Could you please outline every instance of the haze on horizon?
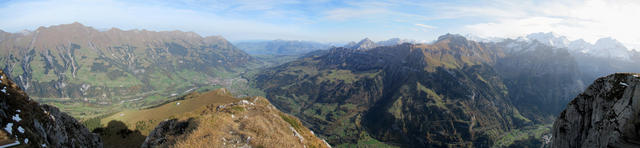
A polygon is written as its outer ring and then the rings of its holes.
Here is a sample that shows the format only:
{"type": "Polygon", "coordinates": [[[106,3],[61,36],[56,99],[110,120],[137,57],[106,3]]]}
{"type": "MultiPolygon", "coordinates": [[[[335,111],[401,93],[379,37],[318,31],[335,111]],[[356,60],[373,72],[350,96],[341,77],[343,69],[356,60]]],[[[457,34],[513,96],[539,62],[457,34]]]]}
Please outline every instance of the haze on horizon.
{"type": "Polygon", "coordinates": [[[396,37],[424,41],[430,41],[445,33],[469,34],[482,37],[516,37],[537,32],[552,32],[566,36],[571,40],[582,38],[591,43],[602,37],[611,37],[617,39],[631,49],[640,49],[640,20],[635,19],[640,13],[640,1],[626,0],[561,0],[547,0],[537,1],[533,0],[513,1],[492,0],[474,1],[457,0],[448,2],[442,2],[433,0],[423,1],[383,0],[367,1],[295,0],[249,0],[227,1],[220,0],[210,1],[191,0],[187,1],[97,0],[86,1],[80,0],[34,0],[20,1],[10,0],[0,2],[0,29],[9,32],[19,32],[23,30],[34,30],[40,26],[47,26],[77,22],[99,29],[106,29],[114,27],[126,30],[135,29],[143,29],[160,31],[171,30],[192,31],[204,36],[220,35],[232,41],[285,39],[290,40],[307,40],[323,42],[342,42],[359,40],[366,37],[376,40],[383,40],[396,37]]]}

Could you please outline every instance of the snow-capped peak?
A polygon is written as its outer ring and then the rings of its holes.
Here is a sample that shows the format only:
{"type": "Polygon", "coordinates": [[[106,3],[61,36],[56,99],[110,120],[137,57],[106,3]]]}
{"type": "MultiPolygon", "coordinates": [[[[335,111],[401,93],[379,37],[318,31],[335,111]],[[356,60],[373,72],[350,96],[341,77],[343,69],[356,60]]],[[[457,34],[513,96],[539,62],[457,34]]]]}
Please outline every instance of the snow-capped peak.
{"type": "Polygon", "coordinates": [[[378,45],[374,42],[368,38],[365,38],[357,43],[353,42],[351,42],[345,45],[344,47],[349,48],[360,50],[369,49],[377,47],[378,45]]]}
{"type": "Polygon", "coordinates": [[[572,41],[568,46],[569,49],[573,51],[577,51],[582,53],[586,53],[592,48],[593,44],[589,43],[582,39],[577,39],[579,40],[572,41]]]}
{"type": "Polygon", "coordinates": [[[544,33],[540,32],[538,33],[533,33],[526,36],[526,38],[532,41],[536,40],[537,41],[543,44],[547,45],[562,48],[567,48],[570,42],[565,36],[561,36],[556,34],[552,32],[544,33]]]}
{"type": "Polygon", "coordinates": [[[477,42],[499,42],[505,40],[505,38],[495,37],[485,37],[472,34],[467,34],[463,36],[469,40],[477,42]]]}
{"type": "Polygon", "coordinates": [[[616,58],[626,60],[630,60],[630,52],[623,44],[616,40],[610,37],[600,39],[594,44],[589,43],[582,39],[572,41],[568,40],[565,36],[560,35],[550,32],[545,33],[539,32],[541,33],[534,33],[526,35],[526,37],[521,37],[515,40],[520,41],[536,41],[546,45],[552,46],[558,48],[567,48],[571,51],[588,55],[593,56],[607,58],[616,58]]]}
{"type": "Polygon", "coordinates": [[[626,60],[630,60],[630,52],[623,44],[616,40],[610,37],[606,37],[608,38],[602,38],[597,41],[592,48],[588,51],[590,54],[602,56],[610,58],[621,58],[626,60]]]}

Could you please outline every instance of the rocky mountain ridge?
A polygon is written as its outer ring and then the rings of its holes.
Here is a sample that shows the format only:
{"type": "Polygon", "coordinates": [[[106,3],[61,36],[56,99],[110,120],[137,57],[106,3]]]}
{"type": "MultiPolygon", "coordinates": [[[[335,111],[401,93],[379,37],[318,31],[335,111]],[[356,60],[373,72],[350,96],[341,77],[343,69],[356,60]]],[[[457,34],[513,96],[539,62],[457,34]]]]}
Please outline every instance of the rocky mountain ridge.
{"type": "Polygon", "coordinates": [[[370,137],[388,144],[406,147],[472,146],[480,147],[489,146],[499,137],[499,133],[527,124],[531,121],[520,114],[507,97],[507,89],[495,70],[491,66],[501,54],[489,48],[490,44],[468,41],[463,36],[449,34],[441,37],[434,44],[404,44],[392,46],[385,46],[364,50],[344,48],[334,48],[323,54],[311,56],[275,67],[258,75],[255,84],[264,89],[271,102],[279,108],[300,118],[315,131],[322,135],[328,136],[328,142],[337,145],[362,142],[370,137]]]}
{"type": "Polygon", "coordinates": [[[639,51],[630,50],[626,47],[620,42],[610,37],[600,38],[593,44],[587,42],[582,39],[578,39],[573,41],[568,40],[565,36],[559,35],[552,32],[545,33],[539,32],[541,33],[534,33],[530,34],[525,37],[520,38],[517,40],[530,41],[536,41],[546,45],[555,47],[560,48],[566,48],[574,54],[582,54],[602,58],[619,59],[629,61],[631,61],[631,55],[639,51]]]}
{"type": "Polygon", "coordinates": [[[41,101],[64,101],[81,102],[104,105],[145,98],[154,95],[161,95],[180,94],[195,87],[215,85],[222,86],[228,85],[237,78],[234,74],[246,71],[247,66],[258,62],[246,53],[238,49],[222,37],[216,36],[202,37],[194,32],[131,30],[126,31],[114,28],[105,31],[101,31],[76,23],[45,27],[41,27],[35,30],[21,33],[4,33],[0,45],[0,66],[7,74],[11,78],[28,93],[41,101]]]}

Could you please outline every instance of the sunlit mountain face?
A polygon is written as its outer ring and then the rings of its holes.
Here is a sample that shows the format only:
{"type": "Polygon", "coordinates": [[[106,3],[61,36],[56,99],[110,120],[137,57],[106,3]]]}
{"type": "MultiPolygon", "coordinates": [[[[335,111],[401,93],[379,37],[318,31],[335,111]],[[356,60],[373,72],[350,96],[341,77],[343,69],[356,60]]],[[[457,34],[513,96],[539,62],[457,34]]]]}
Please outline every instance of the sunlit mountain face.
{"type": "Polygon", "coordinates": [[[123,1],[26,0],[28,1],[0,1],[0,28],[0,131],[0,147],[391,147],[638,147],[638,105],[632,100],[640,91],[637,87],[640,75],[640,32],[636,14],[640,14],[640,2],[595,0],[581,1],[397,1],[377,0],[331,1],[123,1]]]}

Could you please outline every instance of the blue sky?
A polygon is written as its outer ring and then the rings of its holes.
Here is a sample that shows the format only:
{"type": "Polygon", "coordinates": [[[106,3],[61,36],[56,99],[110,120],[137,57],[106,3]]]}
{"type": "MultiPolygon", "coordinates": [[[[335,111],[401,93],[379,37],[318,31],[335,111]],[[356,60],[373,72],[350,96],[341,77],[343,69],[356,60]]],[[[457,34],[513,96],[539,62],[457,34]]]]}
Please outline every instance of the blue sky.
{"type": "Polygon", "coordinates": [[[232,41],[274,39],[307,40],[326,42],[340,42],[358,40],[368,37],[374,40],[382,40],[394,37],[430,41],[445,33],[471,34],[483,37],[515,37],[536,32],[553,32],[566,36],[570,39],[582,38],[593,43],[599,38],[610,36],[633,48],[640,47],[640,18],[640,2],[633,0],[517,0],[460,0],[446,1],[424,0],[417,1],[407,0],[344,1],[322,0],[238,0],[231,1],[221,0],[208,1],[194,0],[181,1],[139,0],[29,0],[13,1],[0,1],[0,29],[9,32],[19,32],[23,30],[33,30],[38,27],[77,22],[100,29],[115,27],[123,29],[172,30],[193,31],[204,36],[220,35],[232,41]]]}

